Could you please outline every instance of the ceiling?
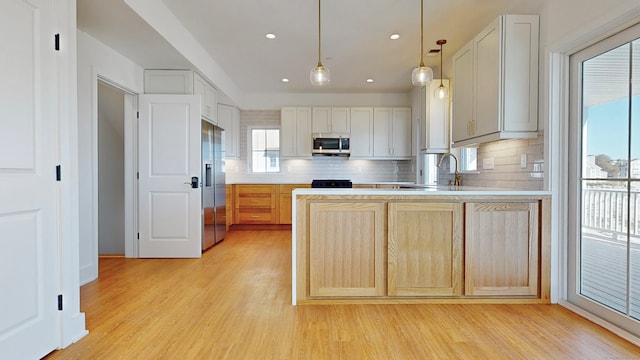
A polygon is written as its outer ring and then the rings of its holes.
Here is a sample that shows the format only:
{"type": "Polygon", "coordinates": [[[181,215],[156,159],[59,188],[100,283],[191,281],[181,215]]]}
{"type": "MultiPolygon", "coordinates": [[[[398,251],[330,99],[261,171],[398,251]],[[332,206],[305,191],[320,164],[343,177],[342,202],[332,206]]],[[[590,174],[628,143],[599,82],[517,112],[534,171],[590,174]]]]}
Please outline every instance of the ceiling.
{"type": "MultiPolygon", "coordinates": [[[[420,0],[322,0],[322,62],[331,72],[331,82],[327,87],[317,88],[310,86],[309,71],[318,61],[318,0],[163,0],[164,4],[204,48],[243,93],[404,93],[411,89],[410,73],[420,63],[420,0]],[[390,40],[389,36],[394,33],[400,34],[400,40],[390,40]],[[273,32],[277,37],[271,41],[264,36],[273,32]],[[282,83],[281,78],[289,78],[289,83],[282,83]],[[369,78],[373,78],[372,84],[365,81],[369,78]]],[[[193,68],[190,63],[121,0],[78,0],[78,28],[118,51],[144,68],[193,68]]],[[[425,0],[424,35],[424,50],[438,49],[437,39],[447,39],[444,49],[445,77],[450,75],[447,63],[452,54],[500,13],[539,14],[543,0],[425,0]]],[[[425,64],[434,68],[436,79],[440,75],[438,55],[424,56],[425,64]]]]}

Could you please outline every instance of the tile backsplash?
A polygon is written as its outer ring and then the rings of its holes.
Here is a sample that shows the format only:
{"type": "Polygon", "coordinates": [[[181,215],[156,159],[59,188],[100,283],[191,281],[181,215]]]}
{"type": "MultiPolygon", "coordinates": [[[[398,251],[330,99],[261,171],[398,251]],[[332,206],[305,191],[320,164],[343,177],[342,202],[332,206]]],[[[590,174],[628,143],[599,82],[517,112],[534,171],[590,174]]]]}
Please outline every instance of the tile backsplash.
{"type": "MultiPolygon", "coordinates": [[[[356,183],[387,182],[415,182],[415,161],[411,160],[398,161],[394,160],[359,160],[330,157],[315,157],[311,159],[295,159],[281,160],[279,173],[249,173],[247,158],[248,127],[276,127],[280,125],[280,110],[242,110],[240,114],[240,159],[226,159],[226,183],[309,183],[314,179],[348,179],[356,183]]],[[[544,185],[544,135],[541,131],[537,139],[523,139],[503,140],[479,145],[477,156],[478,171],[474,173],[463,173],[462,185],[507,188],[529,190],[542,190],[544,185]],[[484,159],[493,159],[493,169],[482,169],[484,159]],[[522,155],[526,155],[526,168],[521,167],[522,155]]],[[[446,169],[446,161],[439,176],[439,183],[444,184],[453,176],[446,169]]]]}
{"type": "MultiPolygon", "coordinates": [[[[462,185],[530,190],[543,190],[544,184],[544,134],[540,131],[536,139],[514,139],[497,141],[480,145],[477,154],[477,173],[462,173],[462,185]],[[485,160],[493,164],[493,169],[483,168],[485,160]],[[524,169],[521,164],[523,154],[526,158],[526,163],[524,169]]],[[[441,171],[439,177],[439,183],[445,183],[454,177],[447,171],[441,171]]]]}
{"type": "Polygon", "coordinates": [[[226,159],[226,183],[309,183],[314,179],[348,179],[356,183],[379,182],[415,182],[412,161],[364,160],[357,160],[344,158],[326,157],[315,157],[311,159],[297,159],[281,160],[279,173],[250,173],[247,162],[248,140],[248,127],[275,126],[280,126],[280,110],[242,110],[240,114],[240,159],[226,159]]]}

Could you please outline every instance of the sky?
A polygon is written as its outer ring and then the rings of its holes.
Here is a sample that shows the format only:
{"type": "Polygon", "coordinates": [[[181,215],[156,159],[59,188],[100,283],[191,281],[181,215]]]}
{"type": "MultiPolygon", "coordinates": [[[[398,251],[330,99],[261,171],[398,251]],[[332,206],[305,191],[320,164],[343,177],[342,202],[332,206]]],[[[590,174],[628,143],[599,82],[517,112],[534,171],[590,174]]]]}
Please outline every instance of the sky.
{"type": "MultiPolygon", "coordinates": [[[[627,158],[627,151],[629,127],[628,118],[628,101],[625,99],[617,101],[593,106],[588,109],[586,121],[588,130],[586,142],[587,148],[587,155],[595,155],[604,154],[609,155],[612,160],[623,159],[627,158]]],[[[633,127],[632,140],[632,159],[636,159],[640,158],[640,96],[634,96],[632,100],[633,127]]]]}

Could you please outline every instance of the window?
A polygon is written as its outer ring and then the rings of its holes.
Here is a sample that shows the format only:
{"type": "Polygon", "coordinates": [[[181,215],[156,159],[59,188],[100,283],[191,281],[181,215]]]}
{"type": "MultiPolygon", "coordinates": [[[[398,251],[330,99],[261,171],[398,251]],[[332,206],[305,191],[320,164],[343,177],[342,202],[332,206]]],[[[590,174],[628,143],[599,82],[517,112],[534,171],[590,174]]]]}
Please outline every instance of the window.
{"type": "Polygon", "coordinates": [[[279,129],[265,128],[249,128],[250,136],[249,155],[251,172],[258,173],[263,173],[280,172],[280,164],[279,133],[279,129]]]}
{"type": "Polygon", "coordinates": [[[464,148],[460,148],[459,161],[460,161],[459,168],[460,172],[470,172],[477,171],[477,148],[469,147],[464,148]]]}

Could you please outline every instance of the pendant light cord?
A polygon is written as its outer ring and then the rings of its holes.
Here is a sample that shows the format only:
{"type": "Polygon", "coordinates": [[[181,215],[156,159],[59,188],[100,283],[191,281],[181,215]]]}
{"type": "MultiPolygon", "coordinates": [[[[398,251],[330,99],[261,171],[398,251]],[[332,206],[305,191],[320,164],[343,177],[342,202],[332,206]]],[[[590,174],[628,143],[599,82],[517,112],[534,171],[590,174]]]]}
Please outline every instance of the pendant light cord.
{"type": "Polygon", "coordinates": [[[322,63],[321,62],[321,0],[318,0],[318,67],[323,67],[322,63]]]}
{"type": "Polygon", "coordinates": [[[421,0],[421,43],[420,62],[420,67],[424,67],[423,54],[424,54],[423,45],[424,42],[423,37],[424,32],[423,29],[423,25],[424,9],[423,11],[424,4],[424,0],[421,0]]]}
{"type": "Polygon", "coordinates": [[[440,86],[442,89],[443,85],[443,63],[443,59],[442,61],[443,55],[443,46],[444,42],[443,41],[439,41],[440,45],[440,86]]]}

